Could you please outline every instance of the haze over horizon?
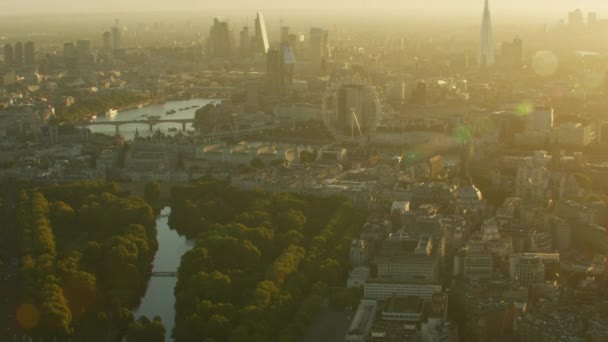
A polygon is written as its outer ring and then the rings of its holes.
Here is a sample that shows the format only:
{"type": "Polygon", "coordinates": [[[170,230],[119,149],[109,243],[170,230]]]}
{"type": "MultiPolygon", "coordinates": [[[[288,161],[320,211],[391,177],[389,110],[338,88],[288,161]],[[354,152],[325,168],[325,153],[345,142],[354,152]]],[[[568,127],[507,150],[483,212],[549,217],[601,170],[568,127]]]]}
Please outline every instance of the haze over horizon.
{"type": "MultiPolygon", "coordinates": [[[[142,12],[167,11],[192,11],[213,10],[248,11],[252,10],[281,11],[305,10],[324,11],[346,10],[355,12],[364,10],[370,13],[392,11],[397,9],[407,11],[428,11],[423,14],[447,16],[454,14],[471,13],[477,15],[483,6],[483,0],[428,0],[423,2],[408,0],[381,0],[372,2],[366,1],[333,0],[329,1],[311,0],[306,2],[289,0],[227,0],[215,3],[195,0],[154,1],[132,0],[127,1],[117,0],[107,0],[102,2],[95,0],[59,0],[51,2],[42,0],[29,0],[19,2],[13,1],[0,4],[0,13],[6,15],[25,14],[72,13],[77,12],[108,13],[141,11],[142,12]]],[[[557,2],[553,0],[536,0],[532,3],[528,0],[495,0],[490,2],[493,13],[508,15],[518,14],[528,16],[558,17],[563,16],[565,11],[581,8],[584,12],[591,11],[596,11],[600,16],[604,13],[608,13],[608,2],[600,0],[570,0],[557,2]]]]}

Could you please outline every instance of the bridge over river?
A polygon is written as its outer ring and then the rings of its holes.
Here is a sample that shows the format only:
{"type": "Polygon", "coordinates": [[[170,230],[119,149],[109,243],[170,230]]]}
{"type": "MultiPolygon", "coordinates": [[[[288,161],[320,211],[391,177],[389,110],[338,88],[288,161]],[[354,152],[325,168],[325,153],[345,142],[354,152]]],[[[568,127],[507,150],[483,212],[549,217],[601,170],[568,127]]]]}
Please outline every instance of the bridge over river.
{"type": "Polygon", "coordinates": [[[116,133],[119,133],[120,126],[130,124],[135,124],[148,125],[151,132],[154,126],[159,124],[166,123],[182,124],[182,130],[185,131],[186,129],[186,124],[193,123],[194,119],[157,119],[135,120],[108,121],[81,121],[74,124],[75,126],[83,128],[94,126],[104,125],[109,126],[115,126],[116,133]]]}
{"type": "Polygon", "coordinates": [[[157,272],[151,272],[150,276],[151,275],[153,277],[175,277],[177,276],[177,272],[165,272],[159,271],[157,272]]]}

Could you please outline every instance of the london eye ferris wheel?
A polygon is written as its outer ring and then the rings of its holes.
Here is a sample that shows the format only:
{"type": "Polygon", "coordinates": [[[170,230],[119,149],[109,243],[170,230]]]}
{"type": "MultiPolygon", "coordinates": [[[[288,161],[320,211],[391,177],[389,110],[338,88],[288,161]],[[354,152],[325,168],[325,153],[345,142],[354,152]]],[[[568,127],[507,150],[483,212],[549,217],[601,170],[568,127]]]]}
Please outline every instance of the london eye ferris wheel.
{"type": "Polygon", "coordinates": [[[339,143],[365,144],[370,141],[378,125],[381,114],[381,102],[375,87],[369,82],[359,78],[350,77],[340,79],[330,84],[322,99],[322,117],[326,127],[339,143]]]}

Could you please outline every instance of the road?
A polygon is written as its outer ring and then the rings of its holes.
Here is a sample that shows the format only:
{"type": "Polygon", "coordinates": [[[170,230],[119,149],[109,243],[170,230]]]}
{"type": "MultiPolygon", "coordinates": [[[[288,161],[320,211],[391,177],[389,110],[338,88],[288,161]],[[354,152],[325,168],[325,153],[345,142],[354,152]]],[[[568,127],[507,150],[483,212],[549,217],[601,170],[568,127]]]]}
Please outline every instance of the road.
{"type": "Polygon", "coordinates": [[[1,275],[1,283],[3,296],[1,306],[4,309],[0,313],[0,341],[8,340],[9,336],[13,338],[18,332],[18,326],[15,315],[18,303],[19,293],[19,281],[20,255],[18,239],[17,220],[16,206],[18,201],[18,189],[15,180],[4,180],[3,189],[2,226],[2,239],[0,245],[2,256],[4,274],[1,275]]]}

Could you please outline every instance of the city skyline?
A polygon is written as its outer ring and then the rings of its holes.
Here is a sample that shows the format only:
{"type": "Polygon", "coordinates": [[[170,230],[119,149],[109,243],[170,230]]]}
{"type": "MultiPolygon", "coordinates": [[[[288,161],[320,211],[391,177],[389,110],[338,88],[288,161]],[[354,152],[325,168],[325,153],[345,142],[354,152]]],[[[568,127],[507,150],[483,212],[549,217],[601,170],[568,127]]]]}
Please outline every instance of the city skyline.
{"type": "MultiPolygon", "coordinates": [[[[255,9],[265,11],[274,10],[287,12],[291,10],[340,10],[346,12],[354,11],[379,12],[392,11],[396,9],[423,12],[417,14],[426,15],[425,11],[432,10],[431,15],[458,15],[476,10],[484,3],[479,0],[460,0],[456,2],[448,0],[429,0],[422,3],[414,1],[385,0],[374,2],[338,0],[326,1],[288,2],[275,0],[255,1],[233,0],[211,5],[192,0],[178,0],[170,2],[133,0],[128,2],[115,0],[101,2],[90,0],[85,1],[63,0],[54,1],[52,6],[45,1],[36,0],[0,4],[0,11],[6,15],[21,14],[61,13],[72,12],[97,12],[114,13],[124,11],[152,12],[157,11],[196,11],[213,9],[218,10],[234,10],[243,11],[255,9]]],[[[496,12],[532,16],[553,16],[569,9],[578,8],[591,11],[608,12],[608,3],[600,0],[579,0],[556,3],[550,0],[538,0],[531,3],[525,0],[514,0],[508,1],[502,0],[494,2],[493,7],[496,12]]]]}
{"type": "Polygon", "coordinates": [[[378,0],[374,2],[358,0],[226,0],[222,2],[139,0],[73,0],[5,2],[0,7],[0,134],[0,341],[252,342],[537,341],[608,341],[608,113],[608,0],[378,0]]]}

